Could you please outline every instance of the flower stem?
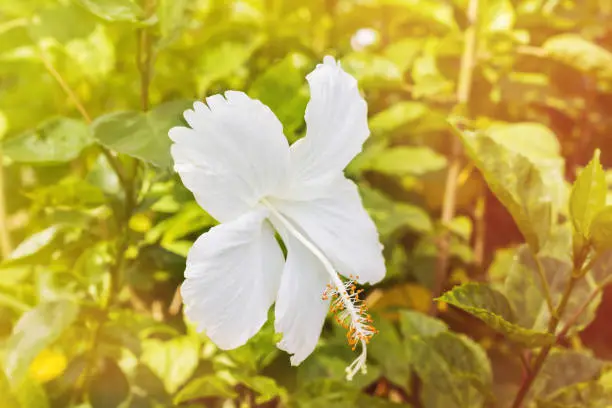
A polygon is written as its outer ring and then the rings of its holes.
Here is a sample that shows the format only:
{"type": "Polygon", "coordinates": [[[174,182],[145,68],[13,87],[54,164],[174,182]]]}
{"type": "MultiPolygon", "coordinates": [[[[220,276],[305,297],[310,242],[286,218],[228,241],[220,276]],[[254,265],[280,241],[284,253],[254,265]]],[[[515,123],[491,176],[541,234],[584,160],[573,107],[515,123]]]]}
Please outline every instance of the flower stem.
{"type": "MultiPolygon", "coordinates": [[[[293,226],[291,222],[274,207],[274,206],[264,199],[261,202],[282,224],[292,236],[305,246],[323,265],[329,275],[334,287],[342,300],[346,309],[350,315],[352,322],[358,322],[360,319],[360,312],[356,310],[345,287],[345,285],[329,260],[320,249],[315,246],[312,242],[293,226]]],[[[362,353],[346,368],[347,378],[350,381],[358,371],[366,373],[367,346],[366,341],[361,339],[362,353]]]]}
{"type": "MultiPolygon", "coordinates": [[[[457,110],[466,111],[472,86],[473,71],[476,59],[477,31],[479,0],[469,0],[467,15],[470,24],[465,33],[465,43],[461,61],[457,91],[457,110]]],[[[445,183],[444,198],[442,207],[441,222],[443,226],[447,226],[454,217],[456,208],[456,199],[458,187],[458,179],[461,168],[461,141],[457,138],[453,138],[451,150],[450,164],[448,170],[445,183]]],[[[447,273],[450,247],[448,230],[444,230],[439,238],[438,245],[439,250],[437,259],[434,286],[432,292],[432,299],[438,298],[442,291],[447,273]]],[[[432,301],[430,311],[431,316],[437,314],[437,308],[436,303],[432,301]]]]}

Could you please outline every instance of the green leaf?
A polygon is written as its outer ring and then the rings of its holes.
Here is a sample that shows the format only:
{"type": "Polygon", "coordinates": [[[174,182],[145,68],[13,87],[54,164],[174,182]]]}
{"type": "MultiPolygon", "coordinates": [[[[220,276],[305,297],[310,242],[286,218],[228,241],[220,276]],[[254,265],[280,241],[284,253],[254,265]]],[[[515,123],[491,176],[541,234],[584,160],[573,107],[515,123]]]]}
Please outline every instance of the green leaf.
{"type": "Polygon", "coordinates": [[[371,342],[368,346],[368,354],[381,368],[381,374],[397,385],[407,388],[411,377],[411,366],[405,362],[409,359],[406,348],[397,330],[390,320],[377,315],[373,317],[379,333],[373,337],[371,342]]]}
{"type": "MultiPolygon", "coordinates": [[[[526,245],[522,245],[514,251],[513,261],[510,266],[503,290],[513,307],[516,317],[516,323],[524,327],[539,331],[547,330],[550,313],[545,301],[545,292],[536,261],[533,254],[526,245]]],[[[560,302],[573,270],[573,261],[567,256],[557,257],[545,247],[537,256],[554,305],[560,302]]],[[[566,312],[561,318],[561,328],[573,315],[568,311],[577,310],[583,305],[584,301],[591,293],[594,287],[604,279],[605,275],[595,271],[595,264],[594,269],[588,272],[585,278],[577,281],[567,302],[566,312]]],[[[576,320],[570,331],[570,335],[583,329],[594,319],[596,311],[602,296],[598,295],[576,320]]],[[[569,236],[561,239],[569,241],[562,246],[566,254],[571,253],[571,227],[568,222],[561,232],[556,232],[555,235],[569,236]]],[[[598,269],[601,264],[596,264],[598,269]]]]}
{"type": "Polygon", "coordinates": [[[199,342],[195,338],[187,336],[176,337],[168,341],[163,341],[155,339],[148,339],[143,342],[143,353],[140,360],[149,367],[163,382],[166,390],[172,394],[184,383],[189,379],[197,367],[199,358],[199,342]]]}
{"type": "Polygon", "coordinates": [[[99,362],[99,366],[96,371],[91,380],[88,395],[92,408],[119,407],[122,402],[126,400],[129,394],[129,384],[126,376],[116,362],[109,358],[105,358],[99,362]]]}
{"type": "MultiPolygon", "coordinates": [[[[421,52],[422,46],[422,40],[419,38],[403,38],[398,41],[392,43],[384,49],[383,54],[384,56],[395,64],[402,73],[406,72],[412,65],[414,61],[421,52]]],[[[399,106],[405,102],[398,102],[399,106]]]]}
{"type": "Polygon", "coordinates": [[[276,398],[283,400],[286,399],[287,392],[284,388],[280,387],[274,379],[262,376],[238,376],[237,379],[242,383],[258,394],[255,399],[256,404],[263,404],[276,398]]]}
{"type": "Polygon", "coordinates": [[[415,311],[402,310],[400,313],[400,328],[402,335],[406,338],[415,337],[419,338],[431,336],[434,336],[440,333],[448,330],[448,326],[440,320],[415,311]]]}
{"type": "Polygon", "coordinates": [[[553,344],[555,340],[554,336],[548,333],[534,331],[520,326],[515,323],[516,320],[508,299],[500,292],[485,284],[470,283],[456,287],[452,290],[444,294],[438,299],[457,307],[471,314],[486,323],[494,329],[505,335],[509,340],[527,347],[538,347],[553,344]]]}
{"type": "Polygon", "coordinates": [[[141,7],[133,0],[76,0],[78,3],[93,14],[107,21],[114,22],[140,22],[144,17],[144,13],[141,7]]]}
{"type": "Polygon", "coordinates": [[[157,45],[158,48],[162,48],[167,46],[174,42],[179,35],[181,30],[185,24],[185,15],[189,2],[186,0],[159,0],[157,7],[157,14],[159,18],[159,27],[162,38],[157,45]]]}
{"type": "Polygon", "coordinates": [[[183,387],[176,395],[173,400],[174,404],[177,405],[193,400],[209,397],[221,397],[225,399],[233,399],[238,397],[238,395],[232,386],[223,378],[213,375],[206,375],[192,380],[183,387]]]}
{"type": "Polygon", "coordinates": [[[17,162],[45,165],[67,162],[77,158],[83,149],[93,143],[89,129],[83,121],[79,120],[58,117],[43,122],[33,130],[29,130],[15,137],[4,139],[2,145],[4,155],[17,162]]]}
{"type": "Polygon", "coordinates": [[[406,404],[397,404],[382,398],[372,397],[353,387],[345,381],[334,380],[327,378],[323,378],[305,382],[292,397],[292,404],[297,408],[318,408],[323,407],[346,408],[405,408],[406,404]]]}
{"type": "Polygon", "coordinates": [[[599,150],[597,150],[593,158],[585,168],[581,171],[572,188],[569,205],[571,219],[575,229],[587,239],[590,235],[590,226],[593,219],[605,206],[606,201],[607,187],[604,171],[599,160],[599,150]]]}
{"type": "Polygon", "coordinates": [[[417,147],[409,146],[400,146],[386,149],[373,158],[369,164],[365,167],[371,170],[394,176],[415,175],[422,175],[431,172],[442,170],[447,164],[446,158],[428,147],[421,146],[417,147]]]}
{"type": "Polygon", "coordinates": [[[17,261],[26,261],[38,253],[50,247],[56,237],[61,230],[61,227],[55,226],[51,226],[28,237],[17,246],[11,253],[6,263],[13,265],[17,264],[17,261]]]}
{"type": "Polygon", "coordinates": [[[7,350],[4,361],[5,370],[8,378],[14,384],[19,384],[24,378],[30,364],[38,354],[42,350],[57,340],[65,329],[73,323],[77,316],[78,306],[72,301],[64,300],[42,303],[33,309],[23,314],[14,328],[12,333],[7,342],[7,350]]]}
{"type": "Polygon", "coordinates": [[[378,113],[371,118],[369,122],[370,128],[373,136],[383,136],[402,128],[410,125],[422,118],[430,111],[426,104],[414,101],[403,101],[392,105],[388,108],[378,113]]]}
{"type": "Polygon", "coordinates": [[[476,406],[481,404],[485,396],[487,397],[491,394],[492,374],[490,363],[481,347],[468,338],[448,331],[443,331],[435,335],[422,338],[413,337],[407,343],[410,350],[411,364],[423,382],[434,389],[439,393],[449,397],[457,407],[476,406]]]}
{"type": "Polygon", "coordinates": [[[546,242],[551,232],[555,198],[557,194],[558,184],[547,177],[545,184],[541,172],[536,165],[525,156],[499,143],[492,137],[486,134],[463,131],[457,131],[469,155],[483,175],[490,189],[500,201],[509,211],[528,244],[537,253],[546,242]]]}
{"type": "Polygon", "coordinates": [[[345,56],[341,61],[342,66],[345,70],[356,78],[360,86],[365,89],[395,89],[402,83],[402,73],[393,62],[384,57],[364,52],[355,52],[345,56]]]}
{"type": "Polygon", "coordinates": [[[198,92],[202,95],[213,82],[220,80],[235,74],[249,59],[261,44],[261,39],[257,37],[252,40],[247,42],[231,40],[210,43],[197,62],[198,92]]]}
{"type": "Polygon", "coordinates": [[[600,251],[608,249],[612,249],[612,206],[606,206],[596,214],[591,223],[590,230],[590,239],[594,246],[600,251]]]}
{"type": "Polygon", "coordinates": [[[588,381],[576,383],[559,389],[547,396],[536,398],[537,408],[607,408],[612,400],[612,388],[610,372],[607,372],[595,381],[588,381]]]}
{"type": "Polygon", "coordinates": [[[298,54],[291,54],[269,68],[253,82],[249,89],[248,95],[259,100],[273,111],[282,123],[284,130],[292,140],[293,133],[304,124],[304,112],[309,99],[309,95],[304,78],[304,69],[307,63],[306,58],[298,54]]]}
{"type": "Polygon", "coordinates": [[[5,374],[4,368],[0,364],[0,394],[4,400],[3,401],[3,408],[21,408],[19,402],[15,397],[11,389],[11,385],[5,374]]]}
{"type": "Polygon", "coordinates": [[[551,58],[555,60],[571,66],[581,72],[593,75],[600,79],[607,80],[612,80],[612,53],[602,47],[587,40],[576,34],[568,33],[553,36],[544,42],[543,47],[551,58]]]}
{"type": "Polygon", "coordinates": [[[13,392],[17,399],[21,408],[49,408],[50,406],[47,394],[45,388],[40,384],[34,380],[28,377],[27,377],[15,387],[13,392]]]}
{"type": "Polygon", "coordinates": [[[479,18],[480,22],[479,26],[483,31],[488,32],[507,31],[513,28],[516,18],[513,6],[511,0],[489,0],[482,4],[483,9],[480,11],[479,18]]]}
{"type": "Polygon", "coordinates": [[[550,396],[561,389],[578,383],[585,382],[597,377],[603,368],[603,362],[590,355],[578,351],[568,350],[554,350],[547,358],[539,374],[534,383],[532,393],[539,398],[545,398],[550,396]]]}
{"type": "Polygon", "coordinates": [[[407,203],[395,202],[390,199],[380,192],[368,187],[362,186],[359,190],[365,207],[373,219],[379,232],[383,237],[387,237],[400,230],[405,228],[420,232],[429,232],[433,230],[433,226],[429,216],[426,211],[419,207],[407,203]]]}
{"type": "Polygon", "coordinates": [[[94,17],[77,5],[71,4],[67,4],[43,9],[32,19],[32,23],[28,26],[28,30],[31,37],[36,41],[45,40],[51,38],[61,43],[66,43],[71,40],[85,37],[93,31],[96,21],[94,17]]]}
{"type": "Polygon", "coordinates": [[[152,110],[146,113],[131,111],[117,112],[104,115],[96,119],[92,124],[93,135],[98,142],[112,150],[149,162],[161,168],[169,168],[173,165],[170,152],[171,141],[168,136],[169,129],[174,126],[181,125],[182,113],[190,106],[190,102],[178,100],[159,105],[152,110]]]}

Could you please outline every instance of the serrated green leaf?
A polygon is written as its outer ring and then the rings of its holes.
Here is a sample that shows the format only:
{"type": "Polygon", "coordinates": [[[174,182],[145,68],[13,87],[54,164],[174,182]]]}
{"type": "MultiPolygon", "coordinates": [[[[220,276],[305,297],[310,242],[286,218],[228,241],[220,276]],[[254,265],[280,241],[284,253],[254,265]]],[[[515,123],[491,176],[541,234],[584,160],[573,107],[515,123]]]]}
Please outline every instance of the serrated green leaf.
{"type": "Polygon", "coordinates": [[[445,395],[451,399],[457,407],[471,406],[484,400],[483,394],[487,396],[491,395],[491,387],[492,377],[490,364],[483,350],[477,344],[465,337],[448,331],[443,331],[434,335],[420,338],[413,337],[407,341],[412,366],[423,382],[436,389],[438,393],[445,395]]]}
{"type": "Polygon", "coordinates": [[[500,292],[485,284],[470,283],[456,287],[452,290],[444,294],[438,299],[457,307],[471,314],[486,323],[494,329],[505,335],[509,340],[527,347],[538,347],[553,344],[555,340],[554,336],[548,333],[534,331],[520,326],[515,323],[515,318],[508,299],[500,292]]]}
{"type": "Polygon", "coordinates": [[[238,395],[232,386],[224,379],[214,375],[206,375],[192,380],[183,387],[176,395],[173,400],[174,404],[177,405],[185,403],[191,400],[195,400],[200,398],[213,397],[221,397],[225,399],[235,399],[238,395]]]}
{"type": "Polygon", "coordinates": [[[190,102],[182,100],[163,103],[146,113],[131,111],[109,113],[98,118],[91,124],[94,137],[101,144],[112,150],[149,162],[161,168],[169,168],[173,165],[170,153],[171,141],[168,136],[168,129],[181,124],[182,113],[190,106],[190,102]]]}
{"type": "Polygon", "coordinates": [[[571,219],[575,229],[587,239],[590,235],[590,226],[593,219],[605,206],[607,190],[607,186],[604,172],[599,159],[599,151],[597,151],[593,158],[585,168],[581,171],[574,184],[571,191],[569,207],[571,219]]]}
{"type": "Polygon", "coordinates": [[[58,117],[43,122],[33,130],[29,130],[15,137],[7,138],[2,141],[2,149],[4,154],[16,162],[44,165],[61,163],[70,161],[78,157],[82,150],[93,143],[90,131],[85,123],[80,120],[58,117]]]}
{"type": "Polygon", "coordinates": [[[427,173],[441,170],[446,166],[447,162],[446,158],[428,147],[418,146],[400,146],[388,148],[384,150],[374,157],[367,167],[371,170],[394,176],[415,175],[422,175],[427,173]]]}
{"type": "Polygon", "coordinates": [[[558,185],[548,179],[545,184],[541,172],[535,164],[524,156],[495,141],[493,137],[485,134],[456,130],[469,155],[483,175],[489,188],[509,211],[525,239],[536,253],[546,242],[551,232],[555,200],[558,196],[558,185]]]}
{"type": "Polygon", "coordinates": [[[78,307],[73,301],[65,300],[41,303],[33,309],[23,314],[14,328],[12,333],[7,342],[4,364],[7,376],[13,384],[18,384],[24,379],[30,364],[40,351],[57,340],[65,329],[73,323],[77,316],[78,307]]]}
{"type": "Polygon", "coordinates": [[[544,42],[543,47],[551,58],[558,61],[566,64],[582,72],[594,75],[598,78],[608,80],[612,79],[612,53],[598,45],[591,42],[576,34],[570,33],[555,35],[544,42]]]}
{"type": "Polygon", "coordinates": [[[594,246],[600,251],[610,249],[612,249],[612,206],[606,206],[596,214],[591,223],[590,230],[590,239],[594,246]]]}

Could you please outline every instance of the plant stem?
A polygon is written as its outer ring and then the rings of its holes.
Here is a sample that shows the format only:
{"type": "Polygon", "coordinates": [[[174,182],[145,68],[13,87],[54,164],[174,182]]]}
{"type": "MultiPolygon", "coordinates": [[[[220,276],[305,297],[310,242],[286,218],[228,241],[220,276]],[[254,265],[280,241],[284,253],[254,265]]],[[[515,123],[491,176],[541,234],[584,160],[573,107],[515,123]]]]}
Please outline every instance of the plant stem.
{"type": "Polygon", "coordinates": [[[612,282],[612,276],[610,276],[605,279],[598,285],[592,291],[587,298],[567,321],[560,331],[557,335],[558,342],[564,337],[575,324],[580,316],[582,315],[591,303],[595,300],[597,296],[603,289],[608,283],[612,282]]]}
{"type": "MultiPolygon", "coordinates": [[[[543,365],[551,350],[553,345],[552,344],[542,348],[538,354],[531,370],[524,379],[521,385],[513,403],[512,408],[520,408],[539,373],[543,365]]],[[[566,287],[559,304],[555,311],[555,314],[551,316],[548,327],[548,333],[554,334],[555,333],[568,302],[572,291],[576,283],[580,278],[573,273],[566,287]]]]}
{"type": "MultiPolygon", "coordinates": [[[[93,120],[76,94],[46,56],[43,51],[40,51],[39,55],[43,64],[52,77],[53,77],[63,90],[84,119],[86,123],[91,124],[93,120]]],[[[125,173],[121,165],[113,154],[109,150],[100,145],[101,151],[117,175],[122,185],[125,187],[126,183],[126,178],[125,173]]]]}
{"type": "Polygon", "coordinates": [[[550,287],[548,281],[546,277],[545,271],[540,259],[535,251],[531,251],[536,265],[536,269],[540,278],[544,295],[545,301],[549,312],[551,316],[556,316],[557,312],[555,308],[551,293],[550,287]]]}
{"type": "Polygon", "coordinates": [[[87,123],[91,123],[92,119],[91,118],[76,94],[70,87],[59,73],[54,67],[50,60],[46,57],[45,53],[41,50],[39,54],[41,60],[46,69],[57,82],[75,106],[87,123]]]}
{"type": "MultiPolygon", "coordinates": [[[[153,56],[152,41],[147,27],[143,27],[138,32],[137,66],[140,73],[140,91],[141,109],[144,111],[148,111],[150,106],[149,95],[149,88],[151,80],[153,56]]],[[[146,17],[150,17],[155,12],[155,0],[145,0],[144,9],[146,17]]]]}
{"type": "MultiPolygon", "coordinates": [[[[465,32],[465,43],[461,61],[457,91],[457,109],[466,112],[472,85],[473,70],[476,58],[477,33],[479,0],[469,0],[467,15],[469,26],[465,32]]],[[[461,141],[457,138],[453,138],[451,152],[449,169],[446,176],[444,197],[441,218],[442,226],[448,225],[455,215],[458,180],[461,168],[461,141]]],[[[438,253],[434,285],[432,292],[432,299],[437,298],[441,293],[446,280],[449,256],[449,233],[445,229],[441,234],[438,241],[438,253]]],[[[437,307],[432,300],[430,311],[431,316],[437,314],[437,307]]]]}
{"type": "Polygon", "coordinates": [[[4,175],[3,156],[1,148],[0,150],[0,250],[1,258],[5,259],[9,256],[12,251],[12,244],[10,234],[8,229],[8,225],[6,205],[6,199],[4,181],[4,175]]]}

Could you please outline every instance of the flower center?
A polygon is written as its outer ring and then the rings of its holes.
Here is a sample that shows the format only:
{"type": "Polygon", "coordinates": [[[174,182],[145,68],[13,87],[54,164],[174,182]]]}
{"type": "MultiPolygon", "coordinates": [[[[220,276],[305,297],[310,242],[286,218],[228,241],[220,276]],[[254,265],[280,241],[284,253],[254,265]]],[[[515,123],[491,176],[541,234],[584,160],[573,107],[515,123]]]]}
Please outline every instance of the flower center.
{"type": "Polygon", "coordinates": [[[355,284],[356,277],[344,282],[342,280],[327,257],[284,216],[266,200],[262,199],[261,203],[270,210],[275,217],[280,221],[287,230],[291,234],[316,256],[322,263],[330,277],[331,281],[325,289],[322,296],[323,300],[332,299],[330,310],[336,314],[336,319],[341,326],[347,329],[347,340],[352,349],[356,349],[358,343],[360,343],[362,352],[346,369],[346,378],[350,381],[359,370],[364,374],[367,372],[367,345],[370,339],[377,331],[372,325],[372,321],[365,304],[359,297],[362,290],[358,290],[355,284]]]}

